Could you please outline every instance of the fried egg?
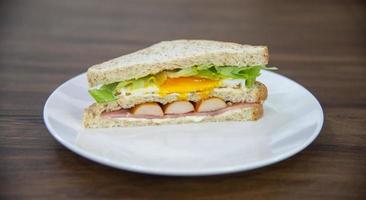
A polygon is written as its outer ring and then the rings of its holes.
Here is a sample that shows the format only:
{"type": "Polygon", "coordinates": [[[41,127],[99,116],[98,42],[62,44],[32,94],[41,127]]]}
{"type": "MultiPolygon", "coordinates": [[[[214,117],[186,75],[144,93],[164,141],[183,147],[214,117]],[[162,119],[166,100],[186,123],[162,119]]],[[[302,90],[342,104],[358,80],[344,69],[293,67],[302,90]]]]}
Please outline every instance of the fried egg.
{"type": "Polygon", "coordinates": [[[163,84],[159,86],[159,93],[163,95],[165,94],[176,93],[186,93],[202,91],[211,90],[214,88],[218,87],[222,84],[221,83],[220,81],[201,78],[195,77],[182,77],[178,78],[170,78],[166,80],[163,84]]]}
{"type": "Polygon", "coordinates": [[[203,78],[195,77],[180,77],[178,78],[169,78],[162,84],[158,86],[152,86],[144,88],[137,89],[132,91],[121,90],[121,95],[142,95],[152,93],[156,93],[163,96],[174,93],[178,94],[182,100],[186,98],[189,93],[195,92],[200,94],[201,98],[207,98],[214,88],[221,87],[239,87],[246,84],[244,80],[235,80],[231,79],[219,80],[212,80],[203,78]]]}

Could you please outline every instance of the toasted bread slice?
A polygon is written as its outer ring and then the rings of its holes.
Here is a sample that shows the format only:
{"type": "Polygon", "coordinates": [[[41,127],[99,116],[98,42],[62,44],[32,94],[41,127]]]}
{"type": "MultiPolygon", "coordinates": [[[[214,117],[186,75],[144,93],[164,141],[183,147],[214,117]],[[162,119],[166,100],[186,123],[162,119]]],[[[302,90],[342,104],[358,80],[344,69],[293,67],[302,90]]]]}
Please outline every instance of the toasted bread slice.
{"type": "Polygon", "coordinates": [[[213,64],[219,66],[229,65],[234,66],[261,65],[268,65],[268,50],[266,46],[259,46],[243,45],[234,43],[203,40],[176,40],[172,41],[164,41],[133,53],[116,58],[93,66],[88,69],[87,76],[90,88],[102,84],[107,84],[126,80],[139,78],[165,70],[168,70],[191,67],[200,64],[213,64]]]}

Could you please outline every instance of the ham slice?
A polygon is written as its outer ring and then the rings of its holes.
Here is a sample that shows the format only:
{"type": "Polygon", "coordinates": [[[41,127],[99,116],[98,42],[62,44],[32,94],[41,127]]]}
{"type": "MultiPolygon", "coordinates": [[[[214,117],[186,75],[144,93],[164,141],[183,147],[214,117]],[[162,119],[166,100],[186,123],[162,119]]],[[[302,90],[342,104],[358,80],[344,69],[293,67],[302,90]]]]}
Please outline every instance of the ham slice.
{"type": "Polygon", "coordinates": [[[131,113],[126,109],[122,109],[117,111],[107,112],[103,112],[101,115],[102,118],[136,118],[155,119],[174,118],[190,116],[211,116],[218,115],[230,110],[239,109],[247,107],[252,107],[258,105],[255,103],[238,103],[225,107],[227,108],[220,109],[215,111],[203,112],[193,112],[181,114],[167,114],[163,116],[143,115],[134,115],[131,113]]]}

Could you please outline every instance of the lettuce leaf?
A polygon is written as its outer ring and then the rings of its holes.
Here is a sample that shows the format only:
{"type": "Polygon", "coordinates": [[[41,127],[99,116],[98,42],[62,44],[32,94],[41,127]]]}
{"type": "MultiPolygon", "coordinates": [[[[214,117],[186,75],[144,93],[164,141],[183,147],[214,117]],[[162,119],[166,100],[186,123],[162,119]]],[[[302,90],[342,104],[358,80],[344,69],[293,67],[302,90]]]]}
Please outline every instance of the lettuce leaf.
{"type": "Polygon", "coordinates": [[[99,103],[103,103],[113,101],[117,99],[116,95],[115,97],[113,90],[114,91],[118,83],[114,83],[110,84],[104,85],[100,88],[98,89],[93,89],[89,90],[89,94],[99,103]]]}
{"type": "Polygon", "coordinates": [[[114,88],[113,92],[116,93],[120,91],[123,88],[130,91],[143,88],[152,86],[158,83],[160,83],[165,82],[166,78],[164,75],[158,75],[162,73],[160,73],[156,75],[150,75],[142,78],[124,81],[119,82],[115,88],[114,88]]]}
{"type": "Polygon", "coordinates": [[[160,85],[166,81],[167,77],[165,72],[162,72],[155,75],[150,75],[142,78],[124,81],[114,83],[105,85],[98,89],[90,89],[89,92],[92,97],[99,103],[103,103],[112,101],[117,99],[117,94],[123,89],[130,91],[131,91],[148,87],[155,85],[160,85]]]}

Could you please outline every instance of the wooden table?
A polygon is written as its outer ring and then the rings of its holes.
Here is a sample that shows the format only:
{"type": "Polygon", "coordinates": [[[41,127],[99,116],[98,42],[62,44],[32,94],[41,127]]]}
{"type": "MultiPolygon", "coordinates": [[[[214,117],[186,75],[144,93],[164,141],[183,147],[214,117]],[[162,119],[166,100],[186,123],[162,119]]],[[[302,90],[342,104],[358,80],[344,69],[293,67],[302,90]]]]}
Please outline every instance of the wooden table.
{"type": "Polygon", "coordinates": [[[228,0],[199,1],[195,0],[177,1],[166,0],[148,1],[97,1],[47,0],[41,1],[1,1],[0,6],[0,187],[0,199],[98,199],[120,198],[129,199],[328,199],[366,199],[366,7],[365,1],[349,0],[300,1],[228,0]],[[201,38],[255,44],[269,45],[272,66],[278,66],[281,74],[288,76],[308,88],[319,100],[324,108],[325,122],[320,135],[309,147],[294,157],[277,164],[253,171],[210,177],[166,177],[137,174],[100,165],[76,155],[61,145],[50,135],[43,122],[42,113],[45,100],[57,86],[74,76],[85,71],[93,64],[142,48],[159,41],[178,38],[201,38]]]}

